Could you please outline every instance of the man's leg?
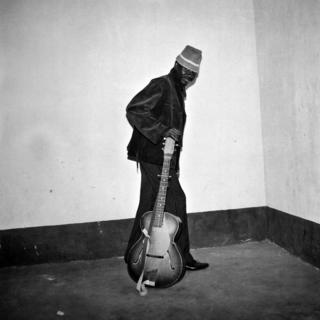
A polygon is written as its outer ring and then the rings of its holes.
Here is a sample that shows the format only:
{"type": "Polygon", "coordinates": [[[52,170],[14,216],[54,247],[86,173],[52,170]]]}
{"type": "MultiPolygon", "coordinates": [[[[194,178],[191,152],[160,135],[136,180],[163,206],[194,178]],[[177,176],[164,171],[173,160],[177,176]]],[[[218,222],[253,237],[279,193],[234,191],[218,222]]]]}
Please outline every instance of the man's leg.
{"type": "MultiPolygon", "coordinates": [[[[196,262],[190,253],[189,233],[188,228],[188,222],[186,210],[186,196],[181,186],[175,170],[171,169],[170,172],[169,186],[167,192],[165,211],[170,213],[180,218],[182,222],[177,237],[175,241],[179,248],[184,258],[187,265],[195,265],[196,262]]],[[[153,210],[154,204],[158,193],[160,181],[158,175],[161,174],[161,166],[142,162],[140,163],[141,177],[141,185],[139,205],[125,255],[125,260],[127,263],[127,256],[130,249],[139,238],[141,234],[140,221],[142,216],[145,212],[153,210]]],[[[193,271],[207,266],[198,263],[197,267],[193,269],[193,271]]]]}
{"type": "Polygon", "coordinates": [[[170,172],[169,186],[167,192],[166,204],[165,211],[170,213],[180,218],[182,222],[179,232],[175,241],[180,249],[181,253],[184,258],[186,263],[192,258],[189,252],[190,248],[189,235],[187,214],[186,209],[186,197],[184,192],[181,186],[177,175],[175,170],[171,169],[170,172]]]}
{"type": "Polygon", "coordinates": [[[180,248],[185,260],[187,270],[198,270],[206,268],[209,266],[208,263],[202,263],[195,260],[190,253],[189,231],[188,226],[188,221],[186,207],[186,197],[179,180],[175,170],[170,170],[170,174],[171,178],[169,181],[169,188],[167,194],[166,211],[171,213],[177,216],[182,220],[182,224],[180,226],[180,235],[177,236],[176,243],[180,248]]]}
{"type": "MultiPolygon", "coordinates": [[[[130,249],[140,237],[141,233],[140,221],[142,216],[145,212],[153,210],[155,202],[159,189],[160,180],[158,176],[162,170],[161,166],[142,162],[140,163],[141,179],[140,197],[139,204],[125,255],[125,260],[127,263],[127,256],[130,249]]],[[[170,170],[170,175],[169,186],[167,191],[167,195],[165,211],[179,217],[182,221],[176,242],[180,249],[181,253],[184,257],[186,261],[190,260],[189,248],[190,249],[189,243],[188,224],[186,210],[186,197],[181,187],[177,176],[175,170],[170,170]]]]}
{"type": "Polygon", "coordinates": [[[141,179],[140,196],[139,205],[137,210],[136,215],[132,229],[125,254],[125,260],[127,263],[128,253],[129,251],[139,238],[141,234],[140,220],[143,214],[148,211],[152,211],[157,194],[159,185],[159,180],[157,176],[160,170],[158,166],[142,162],[140,165],[141,179]]]}

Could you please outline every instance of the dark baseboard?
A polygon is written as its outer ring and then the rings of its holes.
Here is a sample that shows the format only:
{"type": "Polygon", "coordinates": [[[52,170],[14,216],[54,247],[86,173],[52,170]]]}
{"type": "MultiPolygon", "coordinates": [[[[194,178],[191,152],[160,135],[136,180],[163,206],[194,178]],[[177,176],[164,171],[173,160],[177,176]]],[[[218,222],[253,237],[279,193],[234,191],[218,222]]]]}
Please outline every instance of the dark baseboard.
{"type": "Polygon", "coordinates": [[[267,207],[252,207],[254,208],[232,209],[188,214],[188,222],[190,238],[190,243],[192,248],[219,246],[243,242],[251,240],[260,241],[265,239],[267,234],[267,207]]]}
{"type": "Polygon", "coordinates": [[[74,260],[84,260],[106,258],[114,256],[123,255],[124,250],[132,224],[132,219],[73,224],[52,226],[47,226],[8,230],[0,231],[0,241],[1,245],[0,254],[0,267],[15,265],[23,265],[52,262],[64,262],[74,260]]]}
{"type": "MultiPolygon", "coordinates": [[[[0,230],[0,267],[53,262],[64,262],[74,260],[84,260],[106,258],[123,255],[125,250],[133,222],[133,218],[119,220],[63,225],[35,227],[18,229],[0,230]]],[[[188,214],[188,219],[191,247],[194,248],[219,246],[238,243],[251,240],[258,241],[269,239],[296,255],[320,268],[320,225],[267,207],[255,207],[239,209],[223,210],[188,214]]]]}
{"type": "MultiPolygon", "coordinates": [[[[119,220],[74,224],[14,229],[0,231],[0,267],[15,265],[22,265],[52,262],[62,262],[74,260],[83,260],[105,258],[120,256],[124,254],[133,222],[132,218],[119,220]]],[[[250,239],[257,240],[264,239],[267,231],[266,208],[265,207],[238,209],[198,213],[192,213],[188,215],[190,239],[192,248],[226,245],[250,239]]]]}
{"type": "Polygon", "coordinates": [[[305,261],[319,268],[320,268],[320,224],[274,209],[268,207],[268,231],[267,238],[285,249],[291,253],[299,257],[305,261]]]}

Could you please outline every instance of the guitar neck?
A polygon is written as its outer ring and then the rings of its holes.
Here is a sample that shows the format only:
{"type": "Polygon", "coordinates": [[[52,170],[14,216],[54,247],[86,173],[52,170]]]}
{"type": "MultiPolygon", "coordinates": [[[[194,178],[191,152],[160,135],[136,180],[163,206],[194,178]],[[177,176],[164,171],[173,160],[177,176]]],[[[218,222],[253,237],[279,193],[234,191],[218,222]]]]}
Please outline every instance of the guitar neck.
{"type": "Polygon", "coordinates": [[[157,197],[154,208],[153,225],[155,227],[161,227],[163,222],[165,203],[166,203],[166,199],[168,184],[170,167],[171,157],[167,158],[165,156],[163,163],[162,172],[161,172],[159,189],[157,197]]]}

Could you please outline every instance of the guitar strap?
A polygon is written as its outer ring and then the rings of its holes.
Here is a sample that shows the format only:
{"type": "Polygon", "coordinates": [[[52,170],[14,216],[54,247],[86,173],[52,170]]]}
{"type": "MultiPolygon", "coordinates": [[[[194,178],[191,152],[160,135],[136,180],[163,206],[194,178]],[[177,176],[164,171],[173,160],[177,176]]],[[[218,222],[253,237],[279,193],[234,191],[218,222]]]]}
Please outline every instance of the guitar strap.
{"type": "Polygon", "coordinates": [[[143,281],[144,276],[145,266],[146,253],[148,252],[149,248],[149,242],[150,236],[147,230],[144,228],[141,232],[145,235],[147,243],[146,245],[146,249],[144,253],[144,261],[142,271],[138,281],[137,284],[136,288],[140,295],[140,296],[144,296],[147,295],[147,288],[144,286],[148,285],[151,286],[155,286],[155,282],[147,279],[143,281]]]}

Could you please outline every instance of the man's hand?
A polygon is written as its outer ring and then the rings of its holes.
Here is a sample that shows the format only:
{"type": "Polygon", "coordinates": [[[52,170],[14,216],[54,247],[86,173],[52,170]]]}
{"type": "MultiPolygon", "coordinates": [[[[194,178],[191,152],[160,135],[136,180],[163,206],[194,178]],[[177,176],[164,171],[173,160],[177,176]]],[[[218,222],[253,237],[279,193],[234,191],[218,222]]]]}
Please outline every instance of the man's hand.
{"type": "Polygon", "coordinates": [[[165,136],[168,137],[170,137],[176,141],[178,141],[182,133],[181,132],[181,131],[175,128],[171,128],[171,129],[167,131],[165,136]]]}

